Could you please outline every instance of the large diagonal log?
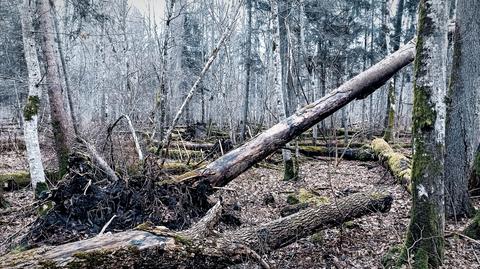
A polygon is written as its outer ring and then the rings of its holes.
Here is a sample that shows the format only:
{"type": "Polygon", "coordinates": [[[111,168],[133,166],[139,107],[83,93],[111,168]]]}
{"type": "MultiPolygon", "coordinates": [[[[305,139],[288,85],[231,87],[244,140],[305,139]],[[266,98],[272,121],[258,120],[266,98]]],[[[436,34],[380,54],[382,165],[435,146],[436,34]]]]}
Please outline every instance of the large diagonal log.
{"type": "Polygon", "coordinates": [[[206,182],[213,186],[223,186],[232,180],[255,164],[284,146],[287,143],[319,122],[332,114],[344,106],[356,99],[362,99],[369,95],[388,81],[394,74],[414,60],[415,50],[415,42],[412,40],[397,51],[363,72],[348,81],[322,98],[313,103],[302,108],[293,115],[270,128],[236,149],[230,152],[201,169],[196,170],[183,175],[177,178],[178,181],[185,182],[192,184],[200,182],[206,182]]]}
{"type": "Polygon", "coordinates": [[[53,247],[43,247],[7,255],[0,257],[0,268],[222,268],[232,264],[244,262],[248,258],[259,258],[259,254],[267,253],[287,245],[301,238],[314,234],[320,230],[339,225],[345,222],[376,212],[388,212],[393,200],[390,195],[376,192],[358,193],[335,201],[328,205],[323,205],[310,208],[289,216],[282,218],[254,227],[249,227],[230,232],[210,236],[202,231],[208,229],[218,215],[219,204],[210,210],[206,217],[191,229],[181,232],[173,232],[163,227],[143,227],[139,230],[131,230],[110,235],[104,235],[84,240],[53,247]]]}

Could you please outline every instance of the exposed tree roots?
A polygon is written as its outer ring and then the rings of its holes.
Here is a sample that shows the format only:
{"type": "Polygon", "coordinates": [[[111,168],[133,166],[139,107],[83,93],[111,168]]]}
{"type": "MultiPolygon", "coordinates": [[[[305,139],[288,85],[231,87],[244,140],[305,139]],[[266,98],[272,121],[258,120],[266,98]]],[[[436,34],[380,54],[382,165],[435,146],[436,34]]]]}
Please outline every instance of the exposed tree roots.
{"type": "Polygon", "coordinates": [[[95,168],[89,158],[81,154],[75,154],[70,157],[70,172],[52,192],[45,204],[54,206],[35,222],[32,228],[23,239],[22,243],[29,246],[45,243],[55,245],[61,243],[75,241],[96,235],[114,215],[116,216],[107,227],[106,231],[120,231],[132,228],[144,222],[151,222],[158,225],[163,225],[172,229],[183,229],[189,226],[193,220],[203,215],[211,206],[207,199],[208,186],[199,186],[193,191],[184,185],[179,184],[171,185],[166,181],[156,181],[152,178],[141,176],[131,178],[127,181],[123,180],[110,180],[106,174],[95,168]]]}
{"type": "Polygon", "coordinates": [[[358,193],[338,200],[331,204],[312,207],[287,217],[278,219],[261,225],[218,234],[212,233],[212,227],[218,222],[221,211],[221,206],[218,202],[203,218],[189,229],[178,232],[173,231],[165,227],[145,224],[136,227],[136,229],[109,235],[104,235],[55,247],[44,247],[4,256],[0,258],[0,267],[18,268],[149,268],[223,268],[230,265],[252,260],[258,263],[264,268],[269,268],[268,264],[262,260],[260,255],[285,246],[299,239],[310,235],[322,229],[340,225],[345,222],[375,212],[388,212],[393,200],[389,194],[374,193],[358,193]]]}

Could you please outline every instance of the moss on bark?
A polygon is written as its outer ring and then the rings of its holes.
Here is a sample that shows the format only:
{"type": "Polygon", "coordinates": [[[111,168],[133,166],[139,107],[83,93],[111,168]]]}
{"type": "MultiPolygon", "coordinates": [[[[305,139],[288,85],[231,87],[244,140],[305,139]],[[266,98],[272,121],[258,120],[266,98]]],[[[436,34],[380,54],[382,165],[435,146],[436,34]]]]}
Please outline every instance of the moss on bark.
{"type": "Polygon", "coordinates": [[[398,182],[405,186],[407,190],[411,193],[411,173],[410,162],[403,154],[395,152],[390,146],[384,139],[374,139],[371,144],[372,148],[374,152],[379,158],[387,168],[398,182]]]}
{"type": "Polygon", "coordinates": [[[26,103],[24,107],[23,113],[25,120],[30,121],[35,114],[37,116],[40,105],[40,100],[38,96],[34,95],[30,96],[29,96],[26,103]]]}
{"type": "Polygon", "coordinates": [[[393,78],[394,81],[391,82],[389,86],[388,93],[388,102],[387,106],[388,110],[387,117],[387,122],[385,131],[383,137],[384,140],[388,142],[392,141],[395,121],[395,108],[394,110],[395,103],[395,78],[393,78]]]}
{"type": "Polygon", "coordinates": [[[480,211],[477,211],[476,215],[475,216],[469,224],[464,231],[464,234],[469,237],[478,240],[480,240],[480,211]]]}
{"type": "Polygon", "coordinates": [[[25,171],[17,171],[19,172],[14,172],[10,173],[0,174],[0,183],[2,188],[9,187],[12,182],[14,182],[14,186],[15,185],[19,187],[25,187],[29,185],[30,183],[30,176],[29,172],[25,171]]]}
{"type": "Polygon", "coordinates": [[[286,181],[294,181],[298,180],[298,162],[296,157],[294,156],[290,156],[292,157],[288,160],[285,160],[284,163],[284,178],[282,178],[286,181]]]}
{"type": "Polygon", "coordinates": [[[43,199],[47,197],[49,191],[48,184],[45,182],[37,182],[34,192],[35,198],[38,199],[43,199]]]}

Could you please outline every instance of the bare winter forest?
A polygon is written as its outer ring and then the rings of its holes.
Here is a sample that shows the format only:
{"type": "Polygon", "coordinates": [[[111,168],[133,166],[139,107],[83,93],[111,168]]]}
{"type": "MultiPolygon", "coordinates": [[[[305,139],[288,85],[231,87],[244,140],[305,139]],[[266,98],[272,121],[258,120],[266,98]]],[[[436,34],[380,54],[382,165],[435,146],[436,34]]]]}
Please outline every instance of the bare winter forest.
{"type": "Polygon", "coordinates": [[[480,1],[474,0],[0,0],[0,268],[431,268],[480,268],[480,145],[480,1]]]}

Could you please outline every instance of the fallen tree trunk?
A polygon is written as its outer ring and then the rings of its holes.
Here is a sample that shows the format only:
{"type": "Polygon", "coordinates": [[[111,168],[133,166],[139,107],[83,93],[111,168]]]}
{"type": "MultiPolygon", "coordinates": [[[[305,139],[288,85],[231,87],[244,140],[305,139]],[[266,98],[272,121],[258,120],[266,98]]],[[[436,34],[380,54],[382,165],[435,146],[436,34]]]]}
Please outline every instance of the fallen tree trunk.
{"type": "Polygon", "coordinates": [[[394,151],[390,146],[384,139],[379,138],[373,140],[371,144],[373,150],[380,160],[386,169],[389,170],[397,182],[401,184],[406,188],[409,193],[411,193],[411,167],[410,160],[402,154],[394,151]]]}
{"type": "Polygon", "coordinates": [[[328,157],[336,157],[340,158],[341,157],[346,160],[372,161],[376,161],[378,159],[375,155],[370,149],[362,148],[340,148],[332,147],[310,146],[299,146],[299,152],[304,155],[311,157],[317,156],[328,157]]]}
{"type": "Polygon", "coordinates": [[[214,144],[212,143],[197,143],[185,141],[186,142],[177,142],[171,143],[171,147],[174,148],[180,148],[190,150],[195,150],[200,151],[198,150],[208,151],[214,147],[214,144]]]}
{"type": "Polygon", "coordinates": [[[288,142],[355,99],[363,99],[380,87],[398,71],[413,61],[415,52],[415,41],[410,41],[396,52],[390,55],[383,60],[358,75],[327,95],[313,103],[302,108],[293,115],[270,128],[236,149],[226,154],[208,165],[204,168],[187,173],[177,178],[177,182],[185,182],[188,184],[197,184],[201,181],[206,182],[212,186],[223,186],[258,162],[282,147],[288,142]]]}
{"type": "Polygon", "coordinates": [[[30,183],[30,175],[29,171],[21,170],[23,171],[16,171],[16,172],[0,174],[0,183],[1,189],[10,189],[18,187],[18,188],[22,188],[28,186],[30,183]]]}
{"type": "Polygon", "coordinates": [[[222,268],[232,264],[241,263],[253,258],[262,264],[265,269],[269,265],[262,261],[259,255],[280,248],[323,229],[340,225],[344,222],[375,212],[389,212],[393,199],[389,194],[373,193],[355,194],[338,200],[334,203],[306,209],[287,217],[278,219],[252,228],[245,228],[217,235],[210,235],[209,231],[218,220],[219,212],[219,204],[212,208],[202,220],[190,229],[182,232],[173,232],[163,227],[151,227],[147,225],[140,225],[137,230],[131,230],[110,235],[104,235],[80,241],[52,247],[43,247],[0,257],[0,267],[5,268],[165,268],[191,267],[200,268],[222,268]]]}

